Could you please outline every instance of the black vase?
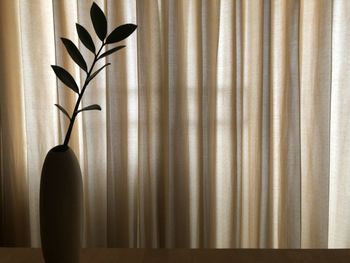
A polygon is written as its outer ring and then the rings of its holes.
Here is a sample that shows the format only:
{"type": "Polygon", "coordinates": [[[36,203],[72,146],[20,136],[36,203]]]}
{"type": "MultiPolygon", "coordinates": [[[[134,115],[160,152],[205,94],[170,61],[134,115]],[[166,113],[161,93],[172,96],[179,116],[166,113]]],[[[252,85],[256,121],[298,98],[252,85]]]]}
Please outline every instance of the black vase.
{"type": "Polygon", "coordinates": [[[46,263],[78,263],[80,260],[82,216],[83,193],[82,186],[82,178],[79,163],[73,151],[67,146],[60,145],[51,149],[48,153],[45,159],[42,170],[40,186],[40,229],[43,255],[46,263]]]}

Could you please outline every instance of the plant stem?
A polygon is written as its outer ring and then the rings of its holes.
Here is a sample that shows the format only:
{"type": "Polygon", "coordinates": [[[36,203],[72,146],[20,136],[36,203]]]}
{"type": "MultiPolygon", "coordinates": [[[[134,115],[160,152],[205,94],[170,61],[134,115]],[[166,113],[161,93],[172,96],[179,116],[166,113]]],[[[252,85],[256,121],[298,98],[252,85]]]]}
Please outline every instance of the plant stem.
{"type": "Polygon", "coordinates": [[[72,130],[74,125],[75,119],[78,113],[77,113],[79,106],[80,103],[89,82],[88,81],[88,80],[90,76],[95,65],[99,58],[98,57],[100,53],[105,45],[105,44],[103,41],[102,44],[99,50],[95,56],[92,64],[91,67],[88,72],[85,79],[84,84],[82,88],[76,103],[75,106],[70,122],[64,141],[63,146],[67,147],[69,142],[72,130]]]}

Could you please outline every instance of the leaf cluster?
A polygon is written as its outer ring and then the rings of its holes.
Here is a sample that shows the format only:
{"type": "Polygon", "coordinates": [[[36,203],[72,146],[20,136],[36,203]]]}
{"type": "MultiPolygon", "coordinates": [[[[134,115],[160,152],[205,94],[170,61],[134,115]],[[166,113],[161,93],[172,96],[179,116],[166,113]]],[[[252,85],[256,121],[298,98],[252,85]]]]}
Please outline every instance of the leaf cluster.
{"type": "Polygon", "coordinates": [[[92,73],[95,63],[100,59],[104,58],[124,48],[126,45],[120,45],[107,50],[101,54],[102,49],[110,44],[115,44],[127,38],[136,30],[137,26],[134,24],[124,24],[117,27],[107,35],[108,30],[106,17],[104,13],[96,3],[93,3],[90,10],[90,15],[94,30],[99,40],[101,40],[101,48],[97,51],[94,41],[89,32],[81,25],[77,23],[76,28],[78,36],[81,42],[94,56],[94,60],[90,68],[88,68],[86,61],[76,45],[70,40],[66,38],[61,38],[62,42],[71,58],[86,74],[86,78],[82,88],[80,90],[72,75],[62,67],[56,65],[52,65],[52,69],[60,81],[77,94],[79,95],[74,111],[70,117],[69,113],[61,105],[55,104],[62,113],[72,122],[70,126],[73,126],[74,120],[77,114],[84,111],[93,110],[101,110],[100,105],[94,104],[78,110],[79,104],[86,88],[92,79],[98,75],[103,69],[110,65],[110,63],[108,63],[92,73]]]}

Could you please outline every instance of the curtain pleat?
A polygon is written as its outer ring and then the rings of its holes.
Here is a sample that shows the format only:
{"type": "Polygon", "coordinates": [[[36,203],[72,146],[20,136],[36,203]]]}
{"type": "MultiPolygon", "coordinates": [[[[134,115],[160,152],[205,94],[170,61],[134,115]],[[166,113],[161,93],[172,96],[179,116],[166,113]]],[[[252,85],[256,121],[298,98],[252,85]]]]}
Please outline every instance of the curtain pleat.
{"type": "Polygon", "coordinates": [[[331,76],[332,12],[332,2],[328,1],[303,1],[301,5],[300,22],[300,34],[299,55],[300,61],[300,123],[301,155],[301,175],[302,173],[301,186],[302,214],[301,221],[301,241],[303,247],[328,247],[328,230],[329,224],[328,220],[329,202],[330,162],[330,118],[331,106],[330,102],[331,88],[331,76]]]}
{"type": "Polygon", "coordinates": [[[34,247],[40,245],[38,212],[39,214],[39,193],[40,179],[41,167],[47,152],[50,148],[50,145],[58,144],[58,125],[57,121],[58,117],[57,110],[51,106],[56,102],[58,96],[55,87],[56,80],[47,64],[55,64],[55,54],[53,24],[52,13],[53,15],[53,8],[51,2],[45,1],[38,1],[38,5],[32,5],[26,1],[20,1],[21,42],[22,48],[22,68],[21,73],[23,81],[22,85],[24,104],[25,129],[27,137],[26,145],[27,155],[27,185],[29,205],[31,243],[34,247]],[[41,61],[44,63],[33,63],[33,61],[41,61]],[[49,135],[43,139],[43,134],[49,135]],[[49,123],[53,125],[46,125],[49,123]]]}
{"type": "MultiPolygon", "coordinates": [[[[138,25],[137,31],[121,43],[127,47],[98,62],[95,70],[107,63],[112,63],[89,84],[81,106],[99,104],[103,110],[80,113],[74,127],[70,143],[79,160],[83,174],[84,196],[83,246],[88,247],[114,247],[269,248],[344,248],[350,246],[350,193],[348,136],[349,124],[348,54],[347,50],[350,3],[345,0],[217,0],[175,0],[119,1],[97,0],[98,4],[107,16],[109,33],[120,24],[133,23],[138,25]]],[[[77,96],[55,77],[49,65],[60,65],[70,72],[80,87],[86,76],[71,59],[60,38],[70,38],[79,48],[89,66],[94,56],[79,42],[75,22],[83,25],[92,35],[97,48],[100,42],[94,32],[90,17],[91,1],[2,0],[0,4],[0,58],[2,65],[0,78],[0,246],[40,246],[38,198],[42,163],[49,149],[63,142],[69,122],[52,104],[58,103],[72,112],[77,96]]]]}
{"type": "Polygon", "coordinates": [[[22,59],[23,51],[21,37],[20,1],[0,1],[0,8],[1,12],[0,21],[0,35],[1,39],[0,44],[0,57],[3,64],[0,71],[1,86],[0,91],[0,102],[1,158],[0,184],[1,188],[1,218],[1,242],[10,246],[26,246],[30,245],[31,234],[30,233],[29,198],[27,168],[27,139],[26,126],[24,92],[23,86],[24,82],[22,74],[23,70],[23,64],[22,59]]]}
{"type": "Polygon", "coordinates": [[[348,190],[350,186],[350,168],[349,163],[350,159],[348,129],[350,123],[348,118],[349,114],[348,102],[350,97],[350,89],[348,88],[350,81],[348,72],[349,64],[349,60],[348,45],[349,41],[348,26],[350,22],[350,2],[346,1],[334,1],[333,5],[332,28],[331,76],[331,100],[330,123],[330,166],[329,187],[329,214],[328,243],[329,247],[335,247],[344,248],[350,246],[350,227],[348,223],[350,214],[350,196],[348,190]]]}
{"type": "Polygon", "coordinates": [[[219,1],[204,0],[202,3],[202,48],[202,103],[201,112],[202,116],[201,120],[202,152],[201,156],[202,162],[202,181],[203,215],[203,242],[205,247],[215,247],[216,243],[216,227],[215,184],[215,136],[216,130],[215,126],[216,104],[216,79],[217,58],[219,31],[220,5],[219,1]]]}
{"type": "Polygon", "coordinates": [[[299,68],[298,37],[299,5],[299,1],[274,1],[271,5],[271,21],[270,78],[270,99],[269,103],[270,117],[270,126],[269,135],[270,141],[269,148],[269,202],[269,246],[276,247],[300,247],[300,191],[301,193],[300,174],[300,105],[299,68]]]}

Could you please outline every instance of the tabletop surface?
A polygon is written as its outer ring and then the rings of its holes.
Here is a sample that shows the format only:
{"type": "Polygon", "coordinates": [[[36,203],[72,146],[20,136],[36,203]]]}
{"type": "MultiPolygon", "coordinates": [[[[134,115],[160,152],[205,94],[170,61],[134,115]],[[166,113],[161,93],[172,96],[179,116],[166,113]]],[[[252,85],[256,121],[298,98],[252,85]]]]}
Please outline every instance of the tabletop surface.
{"type": "MultiPolygon", "coordinates": [[[[328,262],[336,263],[345,262],[350,263],[350,249],[326,249],[322,250],[308,249],[134,249],[112,248],[87,248],[81,250],[81,263],[108,263],[112,262],[135,263],[160,262],[202,262],[200,263],[213,262],[217,263],[222,262],[258,262],[262,263],[283,262],[287,263],[291,262],[306,263],[310,263],[315,262],[319,263],[328,262]]],[[[0,263],[44,263],[40,249],[36,248],[0,248],[0,263]]]]}

